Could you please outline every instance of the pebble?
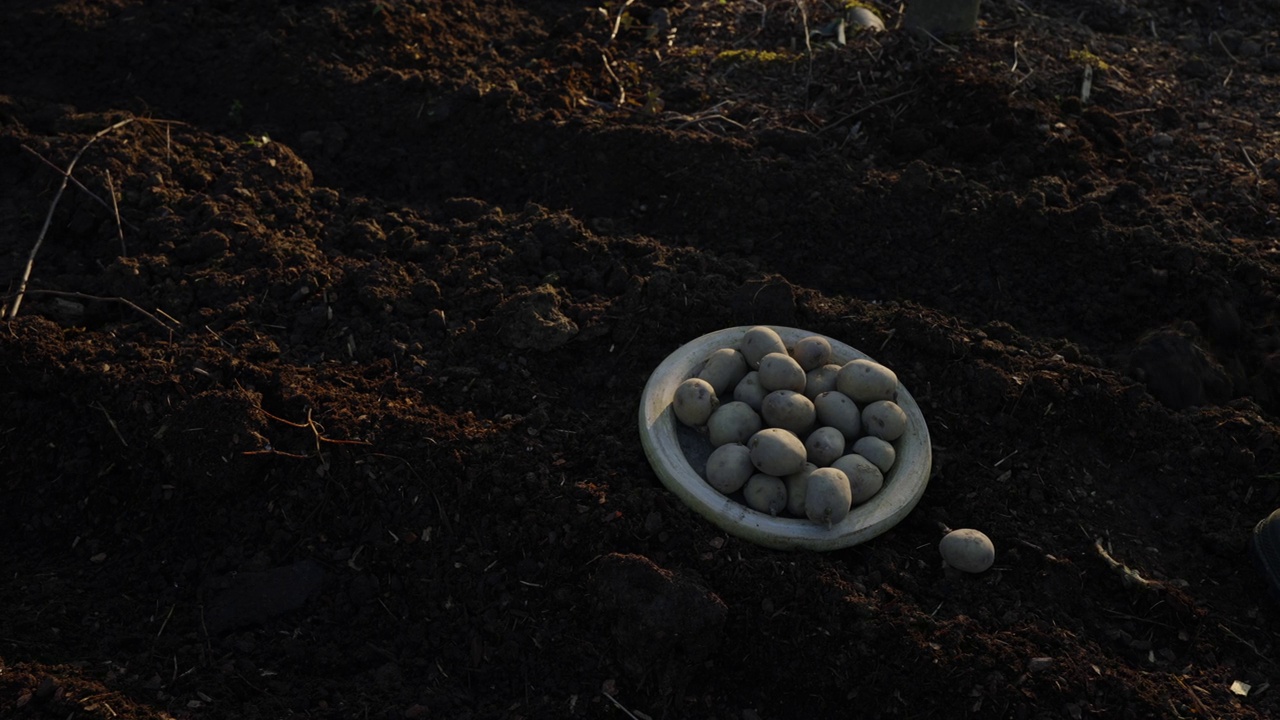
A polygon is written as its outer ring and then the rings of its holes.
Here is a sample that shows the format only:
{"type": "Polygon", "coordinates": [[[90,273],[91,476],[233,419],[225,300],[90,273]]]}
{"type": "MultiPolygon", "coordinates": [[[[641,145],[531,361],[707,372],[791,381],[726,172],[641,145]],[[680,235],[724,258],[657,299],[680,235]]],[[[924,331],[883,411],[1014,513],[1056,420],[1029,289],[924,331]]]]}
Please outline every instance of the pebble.
{"type": "Polygon", "coordinates": [[[1152,135],[1150,139],[1153,146],[1159,148],[1170,148],[1174,143],[1174,139],[1169,133],[1158,133],[1153,135],[1152,135]]]}
{"type": "Polygon", "coordinates": [[[1049,657],[1037,657],[1031,659],[1028,663],[1027,669],[1031,672],[1038,672],[1049,669],[1053,664],[1053,659],[1049,657]]]}

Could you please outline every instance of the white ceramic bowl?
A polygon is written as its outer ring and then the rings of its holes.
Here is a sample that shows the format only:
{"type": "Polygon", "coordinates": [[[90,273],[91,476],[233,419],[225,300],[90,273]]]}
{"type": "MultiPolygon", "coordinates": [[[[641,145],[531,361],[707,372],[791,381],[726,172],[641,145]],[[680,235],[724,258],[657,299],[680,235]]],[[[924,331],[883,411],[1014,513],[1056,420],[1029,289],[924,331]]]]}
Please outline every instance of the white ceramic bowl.
{"type": "MultiPolygon", "coordinates": [[[[748,325],[716,331],[689,342],[668,356],[652,374],[643,392],[639,412],[639,430],[646,455],[664,485],[690,507],[727,532],[760,545],[778,549],[805,549],[823,551],[849,547],[876,537],[893,527],[913,509],[927,486],[931,470],[931,446],[927,427],[919,407],[906,389],[899,383],[897,403],[907,414],[908,428],[895,443],[897,461],[886,476],[884,488],[868,502],[854,508],[843,521],[829,528],[804,519],[776,517],[756,511],[712,488],[694,467],[703,468],[712,448],[703,435],[677,421],[670,403],[678,384],[695,375],[712,351],[727,347],[737,348],[748,325]]],[[[833,363],[842,365],[853,359],[870,357],[854,348],[828,337],[833,349],[833,363]]],[[[771,326],[789,348],[797,341],[814,333],[789,327],[771,326]]]]}

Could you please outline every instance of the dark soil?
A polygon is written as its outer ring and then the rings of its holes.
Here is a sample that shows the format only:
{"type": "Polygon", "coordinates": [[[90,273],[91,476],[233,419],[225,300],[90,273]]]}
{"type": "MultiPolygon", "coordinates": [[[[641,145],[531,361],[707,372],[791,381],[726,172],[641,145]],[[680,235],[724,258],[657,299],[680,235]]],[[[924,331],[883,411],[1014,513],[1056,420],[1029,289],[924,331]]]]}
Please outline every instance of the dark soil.
{"type": "Polygon", "coordinates": [[[834,0],[643,0],[605,3],[505,0],[375,0],[287,4],[266,0],[8,0],[0,11],[0,271],[9,312],[33,247],[40,245],[19,311],[0,325],[0,716],[68,718],[878,718],[1266,718],[1280,713],[1280,613],[1247,554],[1252,526],[1280,504],[1280,226],[1280,38],[1275,1],[987,0],[973,37],[928,38],[901,29],[900,6],[876,4],[890,29],[837,44],[817,31],[841,15],[834,0]],[[893,367],[922,407],[934,442],[934,474],[920,505],[895,529],[865,544],[828,554],[771,552],[725,534],[683,506],[656,478],[637,440],[636,407],[647,376],[678,345],[717,328],[758,323],[794,326],[836,337],[893,367]],[[997,566],[976,577],[947,573],[935,549],[943,526],[980,528],[997,544],[997,566]],[[60,173],[82,152],[64,191],[60,173]]]}

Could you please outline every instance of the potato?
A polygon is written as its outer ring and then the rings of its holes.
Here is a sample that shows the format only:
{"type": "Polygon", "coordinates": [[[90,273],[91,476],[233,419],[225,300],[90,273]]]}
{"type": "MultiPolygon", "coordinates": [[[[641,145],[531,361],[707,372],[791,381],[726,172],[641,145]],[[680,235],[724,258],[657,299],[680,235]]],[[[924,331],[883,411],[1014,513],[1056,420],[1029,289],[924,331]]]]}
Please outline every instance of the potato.
{"type": "Polygon", "coordinates": [[[805,517],[805,498],[807,490],[808,475],[819,468],[812,463],[806,462],[800,471],[783,477],[787,492],[787,510],[790,514],[800,517],[805,517]]]}
{"type": "Polygon", "coordinates": [[[751,461],[749,449],[744,445],[735,443],[718,446],[708,457],[706,469],[706,478],[709,484],[722,494],[729,495],[741,489],[756,470],[751,461]]]}
{"type": "Polygon", "coordinates": [[[830,362],[832,355],[832,349],[830,343],[826,338],[819,336],[810,336],[799,340],[792,349],[791,355],[806,373],[830,362]]]}
{"type": "Polygon", "coordinates": [[[820,467],[828,466],[835,460],[843,455],[846,443],[844,435],[839,429],[832,427],[821,427],[811,433],[805,442],[808,461],[820,467]]]}
{"type": "Polygon", "coordinates": [[[896,450],[892,444],[875,436],[868,435],[858,439],[852,446],[852,452],[861,455],[877,466],[886,476],[896,460],[896,450]]]}
{"type": "Polygon", "coordinates": [[[882,489],[884,482],[883,474],[877,466],[862,456],[852,452],[843,456],[834,461],[830,466],[842,471],[848,479],[850,486],[853,505],[859,505],[865,503],[882,489]]]}
{"type": "Polygon", "coordinates": [[[734,401],[722,405],[712,413],[707,422],[709,440],[714,448],[731,443],[745,443],[764,426],[760,416],[745,403],[734,401]]]}
{"type": "Polygon", "coordinates": [[[763,357],[770,353],[775,353],[787,354],[786,346],[777,332],[766,326],[756,326],[747,330],[742,339],[739,348],[751,368],[758,368],[763,357]]]}
{"type": "Polygon", "coordinates": [[[859,404],[864,404],[881,400],[896,400],[898,381],[895,373],[882,365],[866,359],[855,359],[843,365],[837,377],[837,389],[859,404]]]}
{"type": "Polygon", "coordinates": [[[755,510],[775,516],[787,506],[787,492],[784,482],[778,477],[762,473],[756,473],[749,478],[743,490],[745,500],[747,505],[755,510]]]}
{"type": "Polygon", "coordinates": [[[711,383],[718,397],[727,397],[748,371],[746,360],[740,352],[731,348],[721,348],[711,353],[708,357],[697,377],[711,383]]]}
{"type": "Polygon", "coordinates": [[[830,426],[839,429],[845,436],[847,440],[853,440],[861,435],[861,422],[859,409],[852,399],[838,391],[828,391],[819,395],[814,401],[817,422],[822,426],[830,426]]]}
{"type": "Polygon", "coordinates": [[[907,425],[907,416],[900,406],[891,401],[879,401],[868,404],[863,408],[861,418],[864,429],[868,434],[890,442],[896,440],[905,432],[907,425]]]}
{"type": "Polygon", "coordinates": [[[852,498],[849,479],[842,471],[836,468],[829,467],[817,469],[808,475],[805,502],[806,518],[825,525],[829,528],[834,524],[842,521],[848,514],[852,505],[852,498]]]}
{"type": "Polygon", "coordinates": [[[705,425],[709,417],[719,406],[719,400],[711,384],[702,379],[690,378],[679,385],[675,391],[672,403],[673,410],[678,420],[686,425],[693,427],[699,427],[705,425]]]}
{"type": "Polygon", "coordinates": [[[836,380],[840,366],[833,364],[828,364],[806,372],[806,382],[804,394],[812,400],[822,393],[836,390],[836,380]]]}
{"type": "Polygon", "coordinates": [[[733,400],[744,402],[757,412],[761,412],[761,404],[767,392],[759,383],[759,376],[757,371],[751,371],[738,383],[733,392],[733,400]]]}
{"type": "Polygon", "coordinates": [[[789,475],[802,469],[806,459],[806,452],[803,444],[797,436],[789,431],[779,428],[764,428],[751,436],[747,443],[753,464],[760,472],[778,477],[789,475]]]}
{"type": "Polygon", "coordinates": [[[761,413],[766,426],[786,429],[800,436],[806,435],[813,426],[816,415],[814,404],[805,396],[791,390],[777,390],[766,395],[762,402],[761,413]]]}
{"type": "Polygon", "coordinates": [[[806,383],[806,373],[795,360],[785,353],[769,353],[762,358],[759,365],[759,381],[762,387],[769,391],[781,390],[785,389],[800,393],[804,391],[806,383]]]}
{"type": "Polygon", "coordinates": [[[960,529],[949,532],[939,543],[939,552],[944,560],[950,567],[969,573],[982,573],[993,565],[995,557],[994,545],[984,533],[973,529],[960,529]]]}

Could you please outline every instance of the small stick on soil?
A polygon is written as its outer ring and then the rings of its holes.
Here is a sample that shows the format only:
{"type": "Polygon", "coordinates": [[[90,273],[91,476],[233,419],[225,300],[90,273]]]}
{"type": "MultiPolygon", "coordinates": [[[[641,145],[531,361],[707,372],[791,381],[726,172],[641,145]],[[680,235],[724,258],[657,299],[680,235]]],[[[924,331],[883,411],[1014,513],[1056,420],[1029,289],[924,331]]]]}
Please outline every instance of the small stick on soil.
{"type": "MultiPolygon", "coordinates": [[[[109,297],[90,295],[85,293],[39,289],[30,289],[25,292],[34,295],[46,295],[96,301],[122,303],[147,318],[164,330],[172,337],[173,329],[167,325],[154,315],[127,299],[120,297],[109,297]]],[[[16,294],[2,298],[17,297],[16,294]]],[[[16,316],[11,312],[10,318],[16,316]]],[[[18,304],[15,299],[15,306],[18,304]]],[[[179,325],[176,320],[173,321],[179,325]]]]}
{"type": "Polygon", "coordinates": [[[1216,716],[1208,710],[1198,695],[1198,694],[1179,677],[1176,675],[1173,676],[1178,683],[1191,697],[1195,706],[1202,715],[1211,720],[1216,720],[1216,716]]]}
{"type": "Polygon", "coordinates": [[[1262,654],[1258,649],[1255,644],[1248,641],[1243,638],[1238,634],[1223,624],[1219,623],[1219,628],[1254,652],[1257,657],[1267,663],[1274,665],[1275,661],[1262,654]]]}
{"type": "Polygon", "coordinates": [[[170,607],[170,609],[156,635],[156,639],[159,639],[163,633],[175,609],[176,605],[170,607]]]}
{"type": "Polygon", "coordinates": [[[633,720],[639,720],[639,718],[624,706],[610,694],[602,691],[602,694],[612,702],[616,707],[622,711],[633,720]]]}
{"type": "Polygon", "coordinates": [[[635,0],[626,0],[620,8],[614,21],[610,35],[606,44],[612,43],[620,31],[622,22],[628,8],[632,5],[635,0]]]}
{"type": "Polygon", "coordinates": [[[1262,174],[1260,169],[1256,163],[1253,160],[1245,147],[1241,144],[1241,151],[1245,160],[1256,176],[1260,178],[1262,174]]]}
{"type": "Polygon", "coordinates": [[[1229,57],[1233,64],[1239,64],[1239,60],[1226,46],[1220,34],[1216,32],[1210,34],[1225,54],[1229,57]]]}
{"type": "Polygon", "coordinates": [[[804,0],[796,0],[796,4],[801,16],[803,28],[805,45],[808,64],[805,91],[805,106],[807,110],[811,104],[811,95],[813,84],[813,66],[814,62],[807,11],[804,5],[804,0]]]}
{"type": "Polygon", "coordinates": [[[624,106],[626,101],[626,92],[622,82],[612,69],[611,63],[607,53],[602,53],[601,56],[604,66],[608,74],[614,81],[617,85],[619,89],[619,97],[617,103],[619,107],[624,106]]]}
{"type": "Polygon", "coordinates": [[[1104,548],[1101,539],[1096,539],[1094,546],[1094,550],[1112,570],[1119,574],[1124,584],[1130,586],[1136,586],[1151,589],[1158,589],[1162,586],[1157,582],[1145,579],[1139,573],[1113,558],[1104,548]]]}
{"type": "Polygon", "coordinates": [[[44,223],[35,243],[29,253],[19,284],[18,290],[6,316],[9,319],[15,319],[24,297],[35,260],[51,225],[54,213],[67,185],[71,178],[71,174],[79,160],[91,145],[99,139],[109,133],[132,122],[133,118],[128,118],[97,132],[80,148],[63,173],[63,178],[47,212],[44,223]]]}
{"type": "Polygon", "coordinates": [[[118,427],[103,405],[99,404],[95,405],[90,403],[90,406],[102,412],[111,428],[125,448],[129,447],[129,445],[119,430],[118,427]]]}
{"type": "Polygon", "coordinates": [[[121,252],[122,257],[128,255],[126,243],[125,242],[119,209],[113,182],[110,170],[106,170],[106,176],[109,192],[111,196],[112,206],[117,229],[117,233],[120,244],[121,252]]]}
{"type": "Polygon", "coordinates": [[[922,28],[918,28],[921,32],[941,47],[955,54],[960,54],[960,48],[945,42],[932,33],[922,28]]]}
{"type": "Polygon", "coordinates": [[[869,110],[892,101],[915,93],[917,90],[913,88],[872,102],[857,109],[825,125],[817,131],[818,135],[832,128],[839,126],[857,116],[869,110]]]}
{"type": "MultiPolygon", "coordinates": [[[[68,180],[88,196],[106,209],[111,210],[112,206],[78,180],[73,177],[68,176],[62,168],[60,168],[31,148],[25,145],[20,146],[54,171],[68,180]]],[[[116,212],[118,225],[121,222],[117,210],[116,212]]],[[[138,229],[129,223],[130,230],[138,229]]]]}

